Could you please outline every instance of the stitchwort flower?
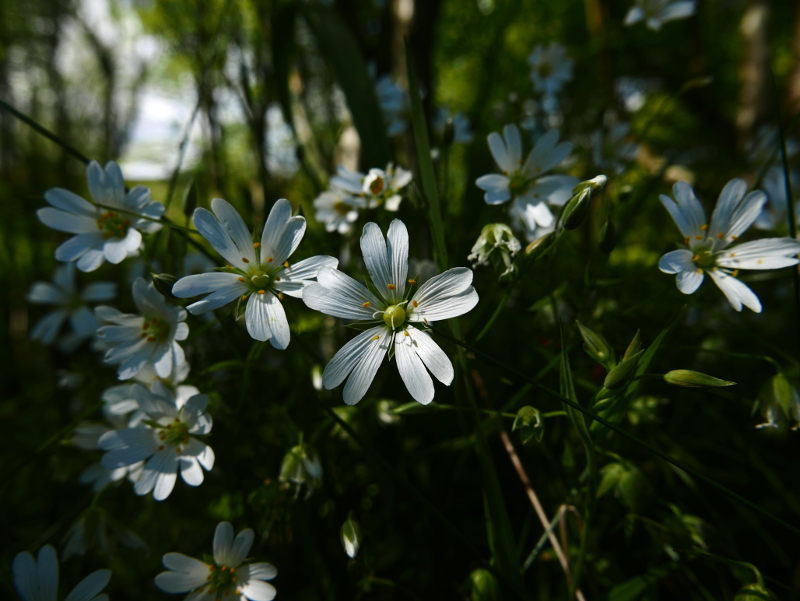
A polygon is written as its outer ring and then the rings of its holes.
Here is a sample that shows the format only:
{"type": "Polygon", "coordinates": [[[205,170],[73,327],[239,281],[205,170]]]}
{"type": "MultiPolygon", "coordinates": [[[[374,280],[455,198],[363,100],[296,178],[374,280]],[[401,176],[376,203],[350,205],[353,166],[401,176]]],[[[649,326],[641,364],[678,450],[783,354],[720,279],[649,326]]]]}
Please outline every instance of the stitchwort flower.
{"type": "MultiPolygon", "coordinates": [[[[12,568],[15,587],[22,601],[56,601],[58,597],[59,569],[57,554],[54,548],[50,545],[46,545],[40,549],[36,558],[29,552],[24,552],[17,554],[13,561],[12,568]]],[[[103,569],[94,572],[82,580],[66,597],[64,601],[108,601],[108,595],[99,593],[108,585],[111,574],[111,570],[103,569]]]]}
{"type": "Polygon", "coordinates": [[[531,68],[530,78],[534,86],[534,91],[542,94],[545,100],[545,104],[554,107],[556,106],[555,95],[561,90],[563,86],[571,80],[573,75],[574,60],[569,57],[565,46],[556,42],[552,42],[548,45],[540,44],[536,46],[527,59],[531,68]]]}
{"type": "Polygon", "coordinates": [[[203,469],[210,471],[213,467],[215,456],[212,448],[195,437],[208,434],[212,427],[212,419],[205,411],[208,401],[207,395],[197,394],[186,400],[175,395],[160,382],[155,381],[149,391],[141,385],[138,401],[145,418],[138,426],[110,431],[100,437],[98,446],[106,452],[101,461],[101,466],[112,470],[133,465],[141,461],[146,461],[134,488],[137,495],[145,495],[153,491],[154,499],[158,501],[167,498],[173,489],[179,469],[184,481],[191,486],[199,486],[204,480],[203,469]]]}
{"type": "Polygon", "coordinates": [[[303,239],[307,221],[301,216],[292,216],[292,207],[288,200],[280,199],[273,206],[266,221],[260,242],[253,242],[253,237],[238,212],[226,201],[218,198],[213,200],[211,205],[213,212],[200,208],[195,210],[193,220],[198,230],[229,263],[217,272],[186,276],[176,282],[172,290],[175,296],[182,298],[208,294],[205,298],[188,306],[187,310],[196,316],[218,308],[237,300],[246,301],[245,319],[247,330],[251,337],[260,341],[270,340],[273,347],[284,350],[290,342],[289,325],[281,301],[285,295],[302,297],[303,288],[313,281],[321,267],[336,267],[339,260],[328,256],[314,256],[292,265],[287,261],[303,239]]]}
{"type": "Polygon", "coordinates": [[[558,165],[570,154],[572,147],[570,142],[559,142],[559,132],[553,129],[544,134],[536,143],[523,163],[522,142],[518,127],[512,123],[504,127],[503,137],[493,131],[487,138],[491,152],[503,174],[490,174],[479,177],[476,181],[477,186],[486,191],[485,200],[490,205],[501,204],[513,199],[510,212],[515,222],[523,225],[526,232],[533,232],[528,237],[529,241],[549,232],[556,221],[547,203],[559,206],[571,199],[573,187],[579,183],[578,179],[568,175],[544,175],[558,165]]]}
{"type": "Polygon", "coordinates": [[[417,288],[417,281],[408,278],[408,232],[402,221],[395,219],[390,225],[386,241],[377,223],[366,223],[360,241],[364,259],[374,287],[374,292],[342,272],[329,268],[319,270],[318,283],[307,287],[302,300],[311,308],[332,316],[356,320],[372,326],[354,338],[338,351],[323,371],[323,386],[331,390],[348,378],[343,394],[345,403],[352,406],[364,397],[386,353],[394,353],[400,375],[413,398],[424,405],[430,403],[434,396],[433,382],[426,368],[443,384],[449,385],[453,378],[453,367],[448,357],[423,328],[432,322],[459,316],[471,310],[478,303],[478,296],[471,284],[473,272],[467,268],[454,268],[433,277],[417,288]]]}
{"type": "Polygon", "coordinates": [[[745,306],[756,312],[761,312],[762,306],[754,292],[737,278],[740,269],[763,270],[778,269],[798,264],[799,260],[796,255],[800,252],[800,242],[790,238],[771,238],[752,241],[731,246],[758,217],[767,199],[760,189],[747,193],[747,186],[743,179],[733,179],[723,188],[709,223],[702,205],[687,182],[677,182],[673,188],[674,199],[662,194],[660,200],[670,214],[683,235],[685,248],[669,252],[660,259],[659,267],[662,272],[676,274],[677,288],[685,294],[692,294],[700,287],[707,273],[725,295],[734,309],[739,312],[745,306]]]}
{"type": "Polygon", "coordinates": [[[150,200],[150,189],[139,185],[126,192],[121,169],[115,162],[108,162],[104,168],[92,160],[87,169],[88,184],[94,204],[67,190],[60,188],[49,189],[44,197],[51,206],[39,209],[37,214],[42,223],[54,229],[76,235],[59,246],[56,250],[55,258],[60,261],[76,261],[78,269],[85,272],[97,270],[106,260],[117,265],[129,256],[136,254],[142,245],[142,233],[153,233],[162,226],[153,220],[158,220],[164,212],[164,205],[150,200]]]}
{"type": "Polygon", "coordinates": [[[99,328],[97,335],[107,348],[104,358],[105,364],[119,364],[118,376],[121,381],[135,377],[147,365],[152,366],[159,377],[166,378],[185,361],[184,351],[178,342],[186,339],[189,332],[184,309],[168,304],[163,296],[156,291],[153,283],[148,283],[140,277],[133,284],[132,297],[141,314],[124,314],[111,307],[105,306],[96,307],[97,318],[110,323],[99,328]]]}
{"type": "Polygon", "coordinates": [[[691,17],[695,13],[696,7],[695,0],[636,0],[625,17],[624,25],[629,26],[644,21],[648,28],[655,31],[659,31],[665,22],[691,17]]]}
{"type": "Polygon", "coordinates": [[[275,597],[276,589],[266,581],[271,580],[277,576],[277,569],[267,562],[251,563],[244,563],[253,543],[254,533],[252,529],[244,529],[234,538],[233,528],[229,522],[221,522],[216,529],[213,542],[213,558],[203,561],[178,553],[168,553],[163,556],[163,566],[169,570],[156,575],[155,585],[166,593],[193,593],[188,599],[195,601],[218,601],[222,600],[241,601],[269,601],[275,597]]]}
{"type": "Polygon", "coordinates": [[[315,218],[325,225],[326,231],[331,232],[335,231],[341,234],[346,234],[351,231],[353,223],[358,219],[359,211],[367,207],[367,201],[362,197],[353,195],[347,192],[333,188],[321,193],[313,202],[316,211],[315,218]]]}
{"type": "Polygon", "coordinates": [[[362,198],[367,208],[382,206],[389,211],[397,211],[402,200],[399,191],[410,183],[412,179],[412,173],[390,162],[385,169],[372,168],[366,175],[360,172],[353,172],[342,166],[337,167],[337,175],[330,179],[330,185],[334,188],[342,190],[354,196],[362,198]]]}

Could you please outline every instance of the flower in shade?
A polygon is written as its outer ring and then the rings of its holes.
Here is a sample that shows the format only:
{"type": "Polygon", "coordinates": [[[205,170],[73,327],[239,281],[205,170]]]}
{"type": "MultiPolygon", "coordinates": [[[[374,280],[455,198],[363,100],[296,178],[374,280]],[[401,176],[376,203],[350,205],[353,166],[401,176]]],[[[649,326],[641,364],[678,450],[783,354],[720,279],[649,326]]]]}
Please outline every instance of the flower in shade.
{"type": "Polygon", "coordinates": [[[228,265],[217,272],[186,276],[177,281],[172,289],[174,296],[184,298],[207,294],[205,298],[187,306],[188,311],[197,315],[219,308],[236,300],[246,301],[245,319],[247,330],[251,337],[260,341],[270,340],[273,347],[284,350],[290,342],[290,329],[281,301],[285,295],[301,298],[304,287],[313,282],[321,267],[338,265],[337,259],[327,256],[314,256],[290,265],[288,259],[295,252],[305,233],[306,221],[302,216],[292,216],[292,207],[288,200],[280,199],[272,207],[263,230],[260,242],[253,242],[253,237],[238,212],[226,201],[218,198],[213,200],[211,205],[213,212],[200,208],[195,210],[193,218],[195,226],[221,256],[228,261],[228,265]]]}
{"type": "Polygon", "coordinates": [[[660,30],[663,24],[669,21],[681,19],[692,16],[696,10],[695,0],[636,0],[625,17],[624,25],[629,26],[644,21],[648,28],[655,31],[660,30]]]}
{"type": "Polygon", "coordinates": [[[213,601],[222,599],[236,601],[269,601],[275,597],[276,589],[266,581],[271,580],[277,576],[277,568],[266,562],[244,563],[253,543],[254,533],[252,529],[241,530],[235,538],[233,528],[229,522],[221,522],[216,529],[213,542],[213,563],[203,561],[178,553],[169,553],[163,556],[163,566],[169,570],[156,575],[155,585],[166,593],[193,593],[188,599],[195,601],[213,601]]]}
{"type": "MultiPolygon", "coordinates": [[[[768,201],[764,206],[764,208],[752,226],[758,229],[769,230],[788,227],[788,207],[785,183],[785,178],[783,168],[778,166],[772,166],[767,171],[762,180],[761,184],[768,197],[768,201]]],[[[790,171],[790,177],[791,187],[794,192],[800,189],[800,178],[796,171],[790,171]]],[[[796,221],[800,221],[800,201],[794,200],[794,211],[796,221]]]]}
{"type": "Polygon", "coordinates": [[[311,308],[332,316],[360,321],[370,327],[342,347],[326,367],[323,374],[323,384],[326,389],[332,389],[347,380],[343,393],[345,404],[355,405],[366,393],[386,354],[393,353],[402,379],[413,398],[424,405],[430,403],[434,396],[433,382],[427,370],[447,386],[453,379],[453,367],[448,357],[423,328],[433,322],[458,316],[470,311],[478,302],[478,295],[471,285],[472,271],[467,268],[453,268],[433,277],[417,288],[417,281],[408,279],[408,232],[402,221],[395,219],[390,225],[386,241],[377,223],[366,223],[360,241],[364,259],[374,287],[374,292],[359,282],[337,270],[328,268],[320,270],[317,284],[307,287],[303,301],[311,308]]]}
{"type": "Polygon", "coordinates": [[[555,223],[555,218],[548,205],[561,206],[571,198],[572,190],[579,180],[573,177],[564,175],[545,175],[570,155],[572,147],[570,142],[559,142],[559,132],[553,128],[539,138],[527,157],[523,162],[522,142],[518,127],[512,123],[504,127],[503,137],[494,131],[487,138],[491,152],[502,173],[480,176],[475,184],[486,192],[484,197],[487,204],[494,205],[513,200],[510,210],[515,224],[521,224],[527,232],[534,232],[542,228],[551,228],[555,223]]]}
{"type": "Polygon", "coordinates": [[[65,321],[69,320],[72,332],[63,339],[62,344],[67,349],[76,347],[80,342],[95,335],[99,324],[92,310],[87,307],[85,303],[109,301],[116,296],[116,284],[109,282],[92,282],[79,291],[76,286],[74,263],[68,263],[57,267],[52,282],[34,282],[26,298],[30,303],[54,306],[54,310],[40,319],[31,331],[30,338],[47,345],[53,343],[65,321]]]}
{"type": "Polygon", "coordinates": [[[485,225],[478,239],[473,246],[468,259],[473,262],[473,268],[482,265],[488,265],[491,259],[500,259],[505,269],[500,275],[501,278],[514,270],[513,259],[517,252],[521,251],[521,245],[507,225],[499,223],[485,225]]]}
{"type": "Polygon", "coordinates": [[[377,99],[387,125],[387,135],[391,137],[399,135],[405,132],[408,126],[406,118],[409,108],[409,102],[408,95],[393,80],[389,75],[384,75],[377,82],[375,86],[375,91],[377,99]]]}
{"type": "Polygon", "coordinates": [[[389,211],[397,211],[402,200],[399,191],[410,183],[412,179],[412,173],[390,162],[385,169],[373,168],[366,174],[351,171],[342,166],[337,167],[337,175],[330,179],[331,187],[344,191],[354,196],[362,198],[367,208],[382,206],[389,211]]]}
{"type": "Polygon", "coordinates": [[[106,452],[101,461],[103,467],[112,470],[133,465],[141,461],[145,461],[141,474],[133,487],[137,495],[145,495],[153,491],[154,498],[159,501],[167,498],[172,491],[179,471],[184,481],[191,486],[199,486],[204,480],[203,469],[211,471],[215,458],[213,449],[195,437],[208,434],[212,427],[212,419],[205,411],[208,401],[207,395],[197,394],[186,400],[176,396],[160,382],[155,381],[148,392],[143,386],[138,401],[145,418],[139,425],[108,432],[99,438],[99,447],[106,452]]]}
{"type": "Polygon", "coordinates": [[[132,296],[140,314],[124,314],[111,307],[101,306],[96,308],[97,317],[108,324],[100,327],[97,335],[107,348],[104,358],[106,364],[119,365],[118,376],[122,381],[133,378],[146,366],[151,365],[159,377],[165,378],[170,376],[171,372],[185,362],[185,354],[178,342],[186,339],[189,332],[185,309],[168,304],[152,283],[148,283],[141,277],[133,283],[132,296]]]}
{"type": "Polygon", "coordinates": [[[87,169],[88,186],[96,205],[67,190],[60,188],[49,189],[45,194],[45,199],[52,206],[39,209],[36,214],[44,224],[54,229],[76,235],[57,247],[55,256],[58,261],[77,261],[77,268],[86,272],[95,270],[106,261],[117,264],[129,256],[137,253],[142,244],[142,233],[153,233],[161,227],[156,221],[162,216],[165,207],[160,203],[151,201],[149,188],[137,186],[126,192],[121,169],[115,162],[108,162],[104,168],[92,160],[87,169]]]}
{"type": "Polygon", "coordinates": [[[799,241],[789,238],[767,238],[733,245],[758,217],[767,199],[765,194],[758,190],[747,193],[747,184],[741,179],[733,179],[723,188],[709,223],[702,205],[687,182],[677,182],[673,188],[674,199],[662,194],[660,200],[670,214],[683,235],[685,247],[665,254],[658,263],[662,272],[676,274],[677,287],[685,294],[692,294],[700,287],[707,273],[725,295],[735,310],[740,312],[743,305],[756,312],[761,312],[762,306],[754,292],[737,278],[740,269],[751,270],[778,269],[798,264],[799,241]]]}
{"type": "Polygon", "coordinates": [[[451,115],[446,107],[438,107],[434,121],[434,129],[442,139],[448,136],[448,120],[451,120],[452,134],[452,140],[445,140],[445,143],[468,144],[472,142],[474,138],[471,121],[463,113],[459,112],[451,115]]]}
{"type": "Polygon", "coordinates": [[[548,45],[538,44],[527,59],[531,69],[530,77],[534,86],[534,91],[541,94],[552,102],[562,87],[572,79],[573,74],[574,60],[569,57],[565,46],[554,41],[548,45]]]}
{"type": "Polygon", "coordinates": [[[353,223],[357,220],[360,210],[366,208],[367,204],[364,198],[335,188],[322,192],[314,201],[314,206],[316,210],[315,218],[324,224],[326,231],[331,232],[335,231],[341,234],[346,234],[351,231],[353,223]]]}
{"type": "MultiPolygon", "coordinates": [[[[51,545],[46,545],[40,549],[36,558],[29,552],[23,552],[16,555],[12,565],[12,570],[16,589],[22,601],[56,601],[58,597],[59,569],[58,558],[55,550],[51,545]]],[[[105,569],[95,571],[81,581],[66,597],[64,601],[108,601],[108,595],[99,593],[108,585],[111,574],[110,570],[105,569]]]]}

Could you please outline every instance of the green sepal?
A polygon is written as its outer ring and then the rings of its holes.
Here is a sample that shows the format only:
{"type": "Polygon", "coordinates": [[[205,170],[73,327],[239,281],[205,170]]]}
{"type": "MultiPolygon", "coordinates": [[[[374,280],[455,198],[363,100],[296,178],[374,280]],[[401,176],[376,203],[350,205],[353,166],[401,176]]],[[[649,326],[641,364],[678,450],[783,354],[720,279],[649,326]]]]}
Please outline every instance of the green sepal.
{"type": "Polygon", "coordinates": [[[633,355],[622,361],[608,373],[604,381],[604,387],[610,390],[621,387],[628,382],[630,378],[634,373],[644,350],[641,350],[633,355]]]}

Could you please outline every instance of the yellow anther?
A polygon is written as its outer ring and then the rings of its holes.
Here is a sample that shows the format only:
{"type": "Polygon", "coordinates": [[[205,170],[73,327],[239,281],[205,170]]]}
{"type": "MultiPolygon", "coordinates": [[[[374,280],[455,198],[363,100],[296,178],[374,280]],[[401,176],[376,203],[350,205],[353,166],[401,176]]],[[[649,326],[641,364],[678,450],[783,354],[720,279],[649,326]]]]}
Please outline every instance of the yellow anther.
{"type": "Polygon", "coordinates": [[[688,244],[690,240],[690,238],[689,237],[685,237],[684,240],[684,244],[688,244]]]}
{"type": "Polygon", "coordinates": [[[417,308],[418,306],[418,301],[416,300],[412,300],[411,303],[414,308],[417,308]]]}
{"type": "Polygon", "coordinates": [[[249,260],[246,258],[242,258],[242,261],[245,263],[249,263],[249,260]]]}
{"type": "Polygon", "coordinates": [[[284,265],[285,268],[289,268],[290,266],[289,262],[287,261],[285,261],[283,265],[284,265]]]}
{"type": "Polygon", "coordinates": [[[737,269],[733,271],[732,274],[733,277],[737,277],[739,273],[739,270],[737,269]]]}
{"type": "Polygon", "coordinates": [[[268,257],[267,260],[268,264],[269,263],[273,262],[273,257],[268,257]]]}
{"type": "MultiPolygon", "coordinates": [[[[739,237],[737,236],[733,236],[731,237],[733,241],[737,241],[739,237]]],[[[721,235],[720,237],[722,237],[721,235]]]]}
{"type": "Polygon", "coordinates": [[[696,235],[694,238],[697,240],[702,240],[703,238],[704,237],[700,235],[696,235]]]}
{"type": "Polygon", "coordinates": [[[375,335],[371,340],[374,341],[379,340],[380,336],[379,335],[375,335]]]}
{"type": "Polygon", "coordinates": [[[279,277],[275,277],[275,281],[279,281],[282,279],[279,277]]]}
{"type": "Polygon", "coordinates": [[[404,335],[407,337],[410,337],[410,333],[409,335],[408,331],[404,331],[404,335]]]}
{"type": "Polygon", "coordinates": [[[245,278],[241,277],[238,278],[239,281],[244,282],[246,281],[245,278]]]}
{"type": "Polygon", "coordinates": [[[393,284],[388,284],[387,287],[391,290],[395,290],[396,288],[397,287],[393,284]]]}
{"type": "Polygon", "coordinates": [[[259,248],[261,245],[261,244],[257,242],[253,244],[254,249],[255,248],[259,248]]]}
{"type": "Polygon", "coordinates": [[[366,308],[370,307],[371,303],[368,301],[362,304],[363,309],[364,308],[366,308]]]}
{"type": "MultiPolygon", "coordinates": [[[[724,236],[725,235],[721,232],[720,231],[717,235],[718,240],[719,239],[722,239],[724,236]]],[[[735,240],[735,237],[734,238],[735,240]]]]}
{"type": "Polygon", "coordinates": [[[257,291],[259,295],[261,295],[265,294],[265,290],[259,290],[257,291]]]}
{"type": "Polygon", "coordinates": [[[164,450],[165,446],[164,445],[160,445],[158,448],[159,451],[164,450]]]}
{"type": "Polygon", "coordinates": [[[693,261],[697,261],[699,259],[699,255],[695,254],[692,259],[693,261]]]}
{"type": "Polygon", "coordinates": [[[417,285],[417,281],[414,279],[410,279],[409,278],[408,283],[412,285],[417,285]]]}
{"type": "Polygon", "coordinates": [[[157,338],[153,336],[149,336],[147,339],[148,342],[156,342],[157,340],[157,338]]]}
{"type": "Polygon", "coordinates": [[[282,292],[279,292],[278,295],[279,300],[283,300],[284,298],[284,296],[282,292]]]}
{"type": "Polygon", "coordinates": [[[709,227],[708,224],[704,224],[699,228],[703,231],[706,231],[708,228],[709,227]]]}
{"type": "Polygon", "coordinates": [[[247,295],[243,295],[241,298],[242,302],[243,301],[247,300],[248,296],[247,295]]]}

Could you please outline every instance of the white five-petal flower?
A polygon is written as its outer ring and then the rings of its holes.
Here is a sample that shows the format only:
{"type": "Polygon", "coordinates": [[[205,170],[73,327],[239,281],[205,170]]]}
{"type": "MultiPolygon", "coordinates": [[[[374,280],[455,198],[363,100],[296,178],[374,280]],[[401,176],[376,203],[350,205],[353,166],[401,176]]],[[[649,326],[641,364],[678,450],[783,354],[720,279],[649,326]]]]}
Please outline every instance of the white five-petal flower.
{"type": "Polygon", "coordinates": [[[522,224],[527,232],[535,232],[539,228],[551,228],[555,223],[555,218],[547,204],[561,206],[571,198],[572,190],[579,180],[573,177],[564,175],[545,175],[570,155],[572,146],[570,142],[559,142],[559,132],[553,128],[539,138],[523,163],[521,132],[515,124],[504,126],[503,137],[494,131],[487,138],[491,152],[502,173],[481,176],[476,181],[477,186],[486,191],[485,200],[490,206],[513,200],[510,210],[516,224],[522,224]]]}
{"type": "Polygon", "coordinates": [[[528,61],[531,68],[530,76],[536,93],[540,93],[551,102],[555,101],[555,96],[565,84],[571,80],[573,75],[574,60],[570,58],[564,45],[553,41],[548,45],[538,44],[529,56],[528,61]]]}
{"type": "Polygon", "coordinates": [[[374,208],[382,205],[388,211],[397,211],[402,200],[399,191],[410,183],[412,179],[412,173],[390,162],[385,169],[373,168],[366,174],[351,171],[340,165],[337,170],[337,175],[331,178],[330,183],[331,187],[347,192],[352,195],[363,198],[367,208],[374,208]]]}
{"type": "Polygon", "coordinates": [[[367,207],[367,201],[363,198],[336,188],[322,192],[314,201],[314,206],[316,210],[315,217],[318,221],[324,223],[326,231],[331,232],[335,231],[341,234],[346,234],[351,231],[353,223],[357,220],[360,210],[367,207]]]}
{"type": "Polygon", "coordinates": [[[237,300],[247,301],[245,316],[247,330],[251,337],[260,341],[270,340],[273,347],[284,350],[290,342],[289,324],[280,301],[284,294],[301,298],[304,287],[313,282],[322,266],[336,267],[339,260],[328,256],[313,256],[290,266],[288,259],[295,252],[305,233],[306,221],[302,216],[292,216],[292,207],[288,200],[280,199],[272,207],[263,230],[260,242],[253,243],[253,236],[236,210],[225,200],[217,198],[211,202],[213,213],[201,207],[195,210],[193,221],[199,231],[229,264],[218,272],[191,275],[180,279],[171,289],[175,296],[184,298],[207,294],[205,298],[188,306],[187,310],[196,316],[218,308],[237,300]]]}
{"type": "Polygon", "coordinates": [[[117,293],[116,284],[109,282],[94,282],[87,285],[79,292],[76,287],[74,262],[57,267],[52,282],[34,282],[26,298],[30,303],[54,306],[54,310],[39,320],[30,333],[31,338],[47,345],[54,341],[64,322],[68,319],[72,328],[72,334],[67,337],[68,347],[74,346],[81,341],[95,335],[99,324],[92,310],[85,305],[89,302],[103,302],[113,299],[117,293]]]}
{"type": "Polygon", "coordinates": [[[756,190],[748,193],[745,181],[737,178],[728,182],[721,192],[709,225],[703,207],[688,182],[677,182],[673,188],[674,199],[662,194],[660,200],[670,214],[683,235],[686,248],[669,252],[660,259],[659,266],[662,272],[676,274],[676,283],[681,292],[692,295],[704,281],[704,275],[708,274],[722,291],[736,311],[741,311],[743,305],[758,313],[762,308],[759,299],[749,287],[736,278],[740,269],[763,270],[778,269],[798,264],[799,260],[796,255],[800,252],[800,242],[789,238],[771,238],[752,241],[731,246],[750,226],[758,217],[767,199],[762,191],[756,190]]]}
{"type": "Polygon", "coordinates": [[[167,498],[173,489],[179,469],[184,481],[191,486],[199,486],[204,480],[203,469],[210,471],[213,467],[215,456],[212,448],[195,437],[208,434],[212,427],[212,419],[205,411],[208,401],[207,395],[195,394],[187,400],[174,394],[160,382],[156,380],[149,391],[139,384],[138,402],[145,418],[137,426],[110,431],[99,438],[99,447],[106,452],[101,461],[101,466],[112,470],[133,465],[142,461],[146,461],[134,488],[137,495],[145,495],[151,492],[157,501],[167,498]]]}
{"type": "Polygon", "coordinates": [[[323,374],[323,386],[331,390],[349,377],[343,392],[345,404],[353,405],[363,398],[386,354],[393,347],[400,375],[413,398],[424,405],[430,403],[434,396],[433,382],[426,369],[447,386],[453,380],[453,368],[449,358],[422,327],[432,322],[459,316],[471,310],[478,303],[478,295],[471,285],[472,271],[467,268],[454,268],[431,278],[415,291],[416,282],[408,279],[408,232],[402,221],[395,219],[390,225],[386,241],[377,223],[366,223],[360,241],[364,259],[377,295],[362,284],[341,272],[330,268],[320,270],[317,284],[307,287],[302,300],[311,308],[332,316],[376,324],[354,338],[340,349],[326,367],[323,374]]]}
{"type": "MultiPolygon", "coordinates": [[[[59,565],[55,549],[49,544],[40,549],[36,558],[29,552],[23,552],[16,555],[12,565],[15,586],[22,601],[56,601],[58,597],[59,565]]],[[[107,585],[111,575],[111,570],[103,569],[94,572],[82,580],[66,597],[64,601],[108,601],[108,595],[100,593],[107,585]]]]}
{"type": "Polygon", "coordinates": [[[696,9],[695,0],[636,0],[625,17],[624,24],[628,26],[644,21],[648,28],[655,31],[660,30],[663,24],[669,21],[687,18],[693,15],[696,9]]]}
{"type": "Polygon", "coordinates": [[[222,599],[234,601],[269,601],[275,597],[276,589],[266,581],[271,580],[277,576],[277,569],[267,562],[251,563],[244,563],[253,543],[254,533],[252,529],[244,529],[234,538],[233,528],[229,522],[221,522],[216,528],[213,544],[213,553],[214,563],[209,564],[194,558],[178,553],[169,553],[163,556],[163,566],[169,570],[156,575],[155,584],[163,591],[169,593],[179,593],[194,592],[189,598],[193,601],[213,601],[222,599]]]}
{"type": "Polygon", "coordinates": [[[190,330],[185,322],[187,312],[182,308],[168,304],[163,296],[157,291],[152,283],[148,283],[142,278],[138,278],[133,284],[132,297],[141,314],[124,314],[111,307],[101,306],[95,309],[97,317],[111,325],[102,325],[97,332],[98,338],[104,343],[107,349],[103,361],[108,364],[119,364],[118,377],[122,380],[133,378],[148,365],[152,366],[160,378],[170,377],[171,372],[185,362],[185,356],[182,348],[177,342],[186,339],[190,330]]]}
{"type": "Polygon", "coordinates": [[[58,261],[77,261],[77,268],[86,272],[95,270],[106,261],[117,264],[138,251],[142,243],[142,233],[153,233],[162,226],[156,222],[164,213],[164,206],[160,203],[151,201],[149,188],[137,186],[126,193],[121,168],[115,162],[108,162],[104,168],[92,160],[87,169],[88,186],[96,205],[63,188],[49,189],[44,197],[51,206],[39,209],[37,214],[42,223],[56,230],[76,234],[58,247],[55,256],[58,261]]]}

